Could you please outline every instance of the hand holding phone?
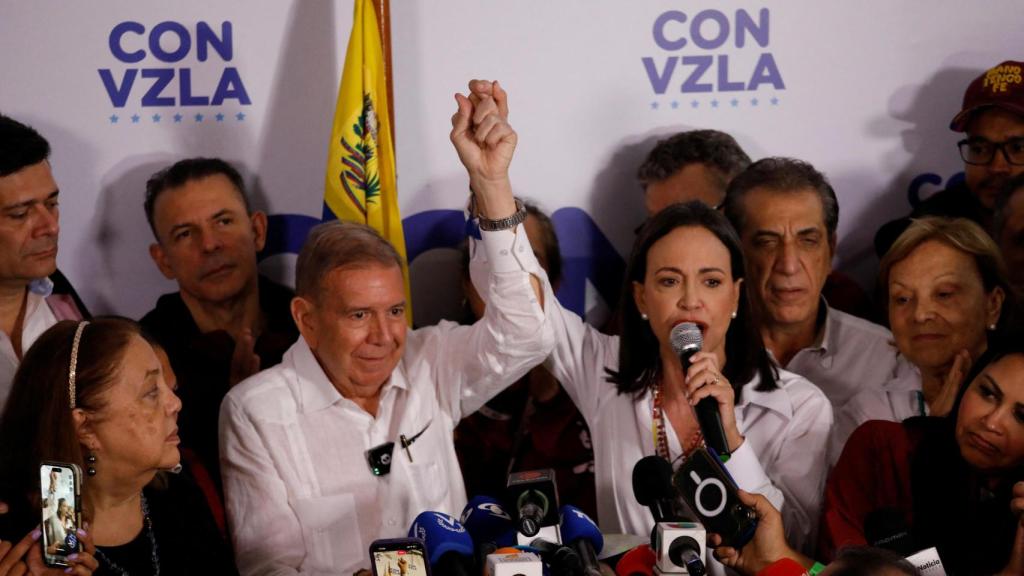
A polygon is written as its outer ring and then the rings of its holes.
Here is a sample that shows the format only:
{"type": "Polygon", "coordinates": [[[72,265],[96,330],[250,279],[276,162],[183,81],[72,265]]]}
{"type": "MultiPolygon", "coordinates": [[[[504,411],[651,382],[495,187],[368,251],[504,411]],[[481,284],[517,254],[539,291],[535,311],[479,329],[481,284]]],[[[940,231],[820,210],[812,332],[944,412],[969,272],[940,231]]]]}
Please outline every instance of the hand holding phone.
{"type": "Polygon", "coordinates": [[[70,567],[68,556],[81,551],[82,546],[78,539],[78,530],[81,525],[81,505],[80,501],[81,471],[74,463],[44,462],[40,465],[41,538],[40,543],[43,559],[47,566],[56,567],[70,567]]]}

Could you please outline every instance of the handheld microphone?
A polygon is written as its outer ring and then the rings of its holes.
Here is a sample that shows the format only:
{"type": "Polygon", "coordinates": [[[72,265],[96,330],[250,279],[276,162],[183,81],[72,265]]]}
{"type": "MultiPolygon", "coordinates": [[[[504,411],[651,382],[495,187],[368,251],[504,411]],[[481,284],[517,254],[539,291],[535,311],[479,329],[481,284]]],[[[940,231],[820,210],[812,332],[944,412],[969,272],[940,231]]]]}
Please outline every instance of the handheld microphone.
{"type": "Polygon", "coordinates": [[[410,528],[408,536],[420,539],[424,541],[432,571],[438,574],[450,574],[456,576],[468,576],[474,573],[472,565],[474,550],[472,540],[464,527],[454,517],[444,513],[427,511],[419,514],[410,528]]]}
{"type": "Polygon", "coordinates": [[[683,520],[682,515],[679,511],[678,494],[672,483],[672,477],[673,471],[670,463],[662,457],[655,455],[650,455],[639,460],[634,466],[632,474],[632,482],[634,497],[638,503],[649,508],[655,523],[678,521],[683,520]]]}
{"type": "Polygon", "coordinates": [[[564,575],[575,576],[582,574],[582,561],[576,551],[569,547],[540,538],[531,541],[530,546],[540,552],[541,557],[550,568],[550,573],[554,576],[560,576],[564,575]]]}
{"type": "Polygon", "coordinates": [[[865,538],[869,545],[895,552],[905,557],[915,551],[903,513],[895,508],[888,507],[874,510],[866,515],[863,524],[865,538]]]}
{"type": "Polygon", "coordinates": [[[692,576],[703,576],[706,572],[703,560],[705,552],[706,540],[706,532],[703,526],[698,523],[688,522],[666,522],[657,525],[657,534],[655,550],[657,555],[657,568],[659,574],[688,574],[692,576]]]}
{"type": "Polygon", "coordinates": [[[946,572],[940,558],[936,548],[932,547],[906,557],[906,560],[916,567],[922,576],[946,576],[946,572]]]}
{"type": "MultiPolygon", "coordinates": [[[[709,396],[698,402],[695,409],[699,425],[707,445],[720,455],[725,456],[729,454],[728,445],[722,423],[717,400],[709,396]]],[[[670,333],[671,346],[680,359],[684,373],[690,369],[692,356],[701,350],[703,341],[700,329],[694,322],[683,322],[675,326],[670,333]]]]}
{"type": "Polygon", "coordinates": [[[624,554],[617,564],[615,570],[616,576],[653,576],[654,572],[654,567],[657,560],[656,555],[651,546],[645,544],[632,549],[624,554]]]}
{"type": "Polygon", "coordinates": [[[520,544],[528,543],[536,538],[543,538],[557,543],[561,542],[558,527],[558,497],[554,471],[549,469],[511,473],[507,482],[507,495],[508,509],[516,513],[515,522],[519,534],[517,538],[520,544]]]}
{"type": "Polygon", "coordinates": [[[540,558],[535,553],[516,551],[506,553],[494,553],[487,556],[484,574],[488,576],[544,576],[544,567],[540,558]]]}
{"type": "Polygon", "coordinates": [[[864,525],[865,540],[872,546],[889,550],[903,556],[921,572],[922,576],[945,576],[945,570],[935,547],[915,552],[915,545],[903,513],[896,508],[888,507],[874,510],[865,516],[864,525]]]}
{"type": "Polygon", "coordinates": [[[476,559],[479,566],[484,566],[487,562],[487,557],[499,548],[516,545],[516,529],[509,514],[504,510],[498,500],[489,496],[480,495],[475,497],[468,502],[462,513],[461,522],[471,537],[476,547],[476,559]]]}
{"type": "Polygon", "coordinates": [[[561,533],[563,541],[576,551],[580,558],[583,576],[601,576],[600,566],[598,562],[598,555],[604,547],[604,538],[597,526],[582,510],[570,505],[566,505],[561,508],[561,533]]]}

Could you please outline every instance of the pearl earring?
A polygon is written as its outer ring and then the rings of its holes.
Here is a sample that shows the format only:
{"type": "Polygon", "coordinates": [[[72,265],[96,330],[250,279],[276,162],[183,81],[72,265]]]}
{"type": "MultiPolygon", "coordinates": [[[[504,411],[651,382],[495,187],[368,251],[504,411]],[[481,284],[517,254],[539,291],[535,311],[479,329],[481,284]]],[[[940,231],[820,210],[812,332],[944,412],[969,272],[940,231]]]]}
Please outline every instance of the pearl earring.
{"type": "Polygon", "coordinates": [[[993,323],[988,326],[988,330],[991,331],[995,331],[997,327],[996,323],[993,323]]]}
{"type": "Polygon", "coordinates": [[[734,319],[737,317],[737,311],[733,311],[731,314],[731,318],[734,319]]]}
{"type": "Polygon", "coordinates": [[[642,320],[647,321],[650,319],[646,313],[641,313],[640,315],[642,320]]]}
{"type": "Polygon", "coordinates": [[[87,468],[87,474],[90,476],[95,476],[96,472],[95,466],[97,461],[97,459],[94,453],[90,451],[87,456],[86,461],[88,465],[87,468]]]}

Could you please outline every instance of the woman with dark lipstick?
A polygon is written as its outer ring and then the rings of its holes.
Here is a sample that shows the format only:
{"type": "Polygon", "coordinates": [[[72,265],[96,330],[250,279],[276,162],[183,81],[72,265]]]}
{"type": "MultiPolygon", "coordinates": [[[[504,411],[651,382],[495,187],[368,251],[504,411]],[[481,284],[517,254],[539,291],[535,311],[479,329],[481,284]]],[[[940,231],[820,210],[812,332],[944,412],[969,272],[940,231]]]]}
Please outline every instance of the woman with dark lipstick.
{"type": "Polygon", "coordinates": [[[717,401],[731,456],[724,465],[742,490],[763,494],[783,512],[790,542],[804,549],[812,543],[827,466],[826,449],[832,418],[830,403],[819,389],[803,378],[773,366],[754,324],[743,288],[744,260],[737,235],[722,214],[697,201],[671,206],[650,219],[640,231],[630,256],[621,304],[623,336],[604,335],[558,305],[552,294],[546,299],[548,316],[559,342],[546,365],[575,401],[592,432],[599,520],[604,531],[648,534],[654,524],[650,512],[635,501],[630,477],[636,461],[656,453],[675,463],[702,443],[702,434],[692,407],[705,396],[717,401]],[[702,333],[703,345],[686,371],[670,343],[672,328],[682,322],[696,323],[702,333]]]}
{"type": "Polygon", "coordinates": [[[1020,524],[1024,506],[1024,410],[1024,336],[1019,335],[992,345],[975,368],[976,375],[956,400],[948,417],[913,418],[901,423],[871,420],[855,430],[829,479],[823,516],[822,553],[826,558],[843,547],[866,544],[865,521],[874,511],[883,510],[903,521],[898,528],[907,533],[912,550],[936,547],[947,574],[965,575],[1024,574],[1024,525],[1020,524]]]}

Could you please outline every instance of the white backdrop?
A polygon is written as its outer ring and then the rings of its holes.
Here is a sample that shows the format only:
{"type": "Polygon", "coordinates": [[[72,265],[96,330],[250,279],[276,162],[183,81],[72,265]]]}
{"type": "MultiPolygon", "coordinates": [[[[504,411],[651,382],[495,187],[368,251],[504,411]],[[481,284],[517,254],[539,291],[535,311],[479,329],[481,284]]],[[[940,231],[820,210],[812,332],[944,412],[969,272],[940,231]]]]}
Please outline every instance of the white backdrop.
{"type": "MultiPolygon", "coordinates": [[[[397,151],[401,206],[414,237],[420,216],[461,207],[466,182],[447,138],[454,94],[470,77],[499,78],[510,92],[513,124],[521,135],[512,175],[517,191],[555,213],[579,297],[591,276],[591,295],[609,291],[592,259],[608,262],[627,250],[643,210],[634,170],[656,139],[678,130],[707,126],[731,132],[754,158],[783,154],[808,160],[829,175],[841,199],[840,241],[836,264],[867,283],[876,265],[870,242],[877,224],[909,211],[908,190],[925,173],[922,196],[961,170],[949,124],[969,80],[1000,60],[1024,57],[1017,24],[1024,19],[1024,3],[1014,0],[969,3],[951,0],[902,2],[700,1],[523,0],[514,2],[392,0],[392,19],[397,151]]],[[[351,2],[254,0],[158,2],[37,0],[0,6],[0,110],[36,126],[53,144],[53,169],[63,192],[59,263],[94,311],[139,316],[174,285],[161,277],[146,253],[151,237],[141,209],[144,181],[158,168],[184,155],[219,155],[239,163],[253,187],[258,205],[272,214],[320,218],[327,141],[351,19],[351,2]]],[[[265,259],[264,269],[286,276],[294,258],[286,254],[265,259]]]]}

